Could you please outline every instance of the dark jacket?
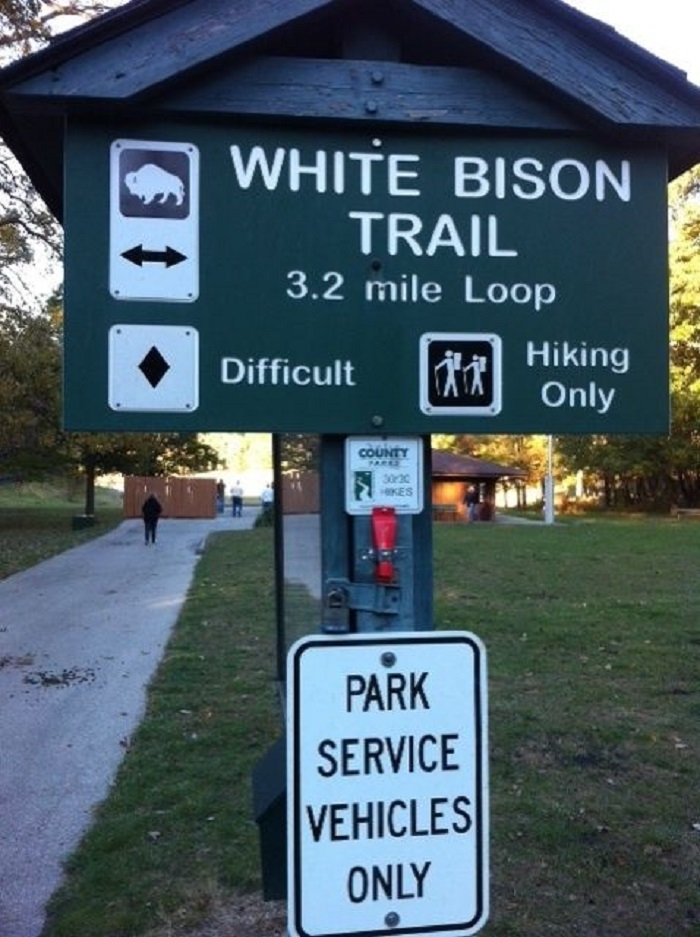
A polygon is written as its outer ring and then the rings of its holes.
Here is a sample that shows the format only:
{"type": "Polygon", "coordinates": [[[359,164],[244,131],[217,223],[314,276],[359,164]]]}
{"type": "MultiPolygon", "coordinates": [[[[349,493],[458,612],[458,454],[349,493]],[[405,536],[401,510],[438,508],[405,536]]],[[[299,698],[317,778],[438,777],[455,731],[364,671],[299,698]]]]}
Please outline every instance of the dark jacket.
{"type": "Polygon", "coordinates": [[[162,512],[162,507],[156,496],[154,494],[150,494],[144,502],[142,506],[142,513],[144,520],[150,521],[157,520],[162,512]]]}

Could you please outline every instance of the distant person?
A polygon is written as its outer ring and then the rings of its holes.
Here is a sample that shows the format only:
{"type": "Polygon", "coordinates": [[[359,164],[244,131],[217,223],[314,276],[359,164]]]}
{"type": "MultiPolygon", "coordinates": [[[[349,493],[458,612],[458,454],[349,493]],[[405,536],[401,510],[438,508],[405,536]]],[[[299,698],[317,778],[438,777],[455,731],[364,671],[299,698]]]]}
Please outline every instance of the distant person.
{"type": "Polygon", "coordinates": [[[226,490],[225,483],[222,478],[217,483],[216,487],[217,509],[218,513],[223,513],[225,505],[225,494],[226,490]]]}
{"type": "Polygon", "coordinates": [[[239,480],[231,487],[232,507],[232,515],[235,517],[242,517],[243,495],[243,489],[239,480]]]}
{"type": "Polygon", "coordinates": [[[465,503],[467,507],[467,512],[468,520],[471,522],[478,520],[479,495],[476,487],[472,485],[467,490],[465,498],[465,503]]]}
{"type": "Polygon", "coordinates": [[[150,493],[142,505],[142,513],[144,524],[145,544],[148,545],[149,541],[155,545],[158,520],[162,512],[162,507],[155,494],[150,493]]]}
{"type": "Polygon", "coordinates": [[[268,483],[261,496],[261,500],[263,511],[271,510],[274,502],[274,492],[270,483],[268,483]]]}

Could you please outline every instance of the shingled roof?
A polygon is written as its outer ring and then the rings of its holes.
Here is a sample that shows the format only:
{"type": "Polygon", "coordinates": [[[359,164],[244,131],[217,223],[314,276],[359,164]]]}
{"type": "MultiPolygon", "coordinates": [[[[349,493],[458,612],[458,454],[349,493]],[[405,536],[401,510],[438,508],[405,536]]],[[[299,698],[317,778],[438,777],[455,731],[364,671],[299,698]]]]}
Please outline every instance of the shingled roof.
{"type": "Polygon", "coordinates": [[[60,218],[63,212],[63,148],[66,118],[191,120],[196,116],[254,117],[286,122],[312,119],[421,127],[446,126],[479,131],[507,128],[529,133],[561,133],[627,142],[658,142],[668,149],[670,178],[700,161],[700,89],[689,83],[684,73],[616,33],[612,28],[556,0],[134,0],[126,5],[57,38],[50,46],[0,72],[0,133],[20,160],[50,209],[60,218]]]}
{"type": "Polygon", "coordinates": [[[457,454],[442,450],[432,449],[432,474],[433,478],[456,477],[470,479],[496,479],[508,477],[513,478],[527,478],[527,470],[465,455],[457,454]]]}

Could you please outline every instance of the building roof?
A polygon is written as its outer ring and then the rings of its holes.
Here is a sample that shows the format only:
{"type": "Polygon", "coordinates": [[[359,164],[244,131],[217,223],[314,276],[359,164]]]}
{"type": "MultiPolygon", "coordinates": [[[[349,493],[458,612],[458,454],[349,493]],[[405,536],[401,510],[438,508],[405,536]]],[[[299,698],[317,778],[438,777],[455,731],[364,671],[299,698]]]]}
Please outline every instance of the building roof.
{"type": "Polygon", "coordinates": [[[432,474],[433,478],[448,477],[458,477],[468,479],[495,479],[507,477],[522,478],[527,477],[527,472],[521,468],[503,465],[486,460],[478,459],[471,456],[457,454],[441,450],[432,449],[432,474]]]}
{"type": "Polygon", "coordinates": [[[617,142],[657,143],[667,148],[671,178],[700,161],[700,89],[689,83],[684,73],[618,34],[614,29],[556,0],[248,0],[135,0],[63,35],[45,49],[0,71],[0,133],[17,156],[54,215],[63,217],[63,149],[67,118],[110,120],[117,126],[126,120],[191,120],[206,115],[281,121],[318,120],[422,127],[447,126],[486,132],[505,128],[524,133],[564,133],[617,142]]]}

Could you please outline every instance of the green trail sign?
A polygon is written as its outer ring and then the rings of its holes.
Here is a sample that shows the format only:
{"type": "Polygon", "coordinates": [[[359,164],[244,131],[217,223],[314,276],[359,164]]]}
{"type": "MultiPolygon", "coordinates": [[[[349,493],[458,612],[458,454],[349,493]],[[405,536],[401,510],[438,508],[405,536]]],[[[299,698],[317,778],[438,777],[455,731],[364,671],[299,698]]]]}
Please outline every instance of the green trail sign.
{"type": "Polygon", "coordinates": [[[662,146],[612,146],[572,137],[503,137],[458,133],[308,130],[197,124],[143,126],[69,125],[66,162],[66,422],[69,429],[303,431],[342,433],[558,433],[665,432],[668,426],[666,160],[662,146]]]}

